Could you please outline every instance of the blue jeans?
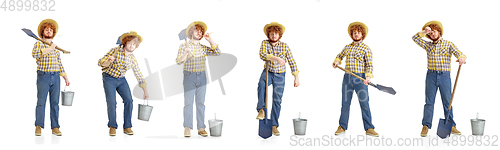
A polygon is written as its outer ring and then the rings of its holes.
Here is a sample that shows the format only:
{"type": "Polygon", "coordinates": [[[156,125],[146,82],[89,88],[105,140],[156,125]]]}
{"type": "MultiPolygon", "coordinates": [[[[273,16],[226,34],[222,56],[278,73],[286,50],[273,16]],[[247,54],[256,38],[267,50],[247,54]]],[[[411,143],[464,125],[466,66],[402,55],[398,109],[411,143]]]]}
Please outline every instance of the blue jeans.
{"type": "Polygon", "coordinates": [[[131,128],[132,126],[131,120],[133,107],[133,101],[131,93],[129,86],[125,77],[117,78],[113,77],[106,73],[102,74],[103,85],[106,97],[107,106],[108,122],[107,127],[113,127],[118,128],[116,120],[116,104],[117,106],[116,97],[116,92],[122,97],[124,105],[124,121],[123,128],[131,128]]]}
{"type": "MultiPolygon", "coordinates": [[[[280,115],[281,105],[284,90],[285,84],[285,76],[286,72],[281,73],[277,73],[269,72],[268,75],[268,86],[272,84],[273,86],[273,96],[271,115],[270,119],[273,126],[279,126],[278,120],[280,115]]],[[[259,80],[258,87],[258,95],[257,112],[261,109],[265,108],[265,93],[266,69],[264,69],[259,80]]],[[[267,113],[266,116],[267,118],[267,113]]]]}
{"type": "MultiPolygon", "coordinates": [[[[356,92],[361,109],[364,128],[365,131],[370,128],[374,128],[372,121],[370,109],[369,104],[369,99],[368,86],[364,85],[363,81],[347,73],[346,72],[343,79],[342,88],[342,100],[341,115],[339,120],[339,124],[346,130],[348,129],[348,124],[350,109],[351,102],[354,91],[356,92]]],[[[365,78],[365,73],[353,73],[363,78],[365,78]]]]}
{"type": "Polygon", "coordinates": [[[205,103],[206,85],[206,75],[205,71],[195,72],[183,71],[184,77],[183,81],[184,93],[184,102],[183,115],[184,119],[183,126],[193,129],[193,102],[196,101],[196,113],[197,129],[206,127],[204,123],[205,113],[205,108],[204,101],[205,103]]]}
{"type": "MultiPolygon", "coordinates": [[[[426,82],[425,95],[426,98],[424,108],[424,113],[422,121],[422,125],[427,125],[430,129],[432,126],[432,122],[436,93],[439,88],[440,92],[445,118],[447,116],[449,103],[451,98],[452,91],[451,86],[450,71],[439,71],[427,70],[426,82]]],[[[450,111],[450,119],[453,120],[453,106],[450,111]]],[[[457,126],[454,122],[452,126],[457,126]]]]}
{"type": "Polygon", "coordinates": [[[51,129],[57,127],[59,128],[60,126],[58,122],[59,114],[59,108],[60,82],[60,77],[59,72],[49,72],[37,71],[37,83],[36,81],[37,89],[37,98],[36,113],[36,117],[35,126],[40,126],[44,129],[45,110],[45,106],[48,94],[49,94],[50,104],[50,111],[51,129]]]}

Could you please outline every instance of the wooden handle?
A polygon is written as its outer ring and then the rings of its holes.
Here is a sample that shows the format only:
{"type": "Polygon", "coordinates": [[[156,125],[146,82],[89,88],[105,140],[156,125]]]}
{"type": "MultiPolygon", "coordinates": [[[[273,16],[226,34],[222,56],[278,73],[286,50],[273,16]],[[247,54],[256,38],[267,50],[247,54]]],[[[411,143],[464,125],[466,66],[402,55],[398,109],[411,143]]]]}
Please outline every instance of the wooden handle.
{"type": "MultiPolygon", "coordinates": [[[[347,70],[339,66],[337,66],[337,67],[347,73],[348,73],[353,76],[363,81],[364,81],[366,80],[356,75],[350,71],[347,70]]],[[[370,85],[375,86],[377,85],[372,84],[374,83],[369,82],[370,85]]]]}
{"type": "Polygon", "coordinates": [[[268,77],[269,67],[268,62],[270,61],[265,61],[266,71],[266,80],[265,85],[266,83],[265,88],[265,107],[267,110],[267,97],[268,83],[268,77]]]}
{"type": "MultiPolygon", "coordinates": [[[[65,54],[70,54],[70,51],[67,51],[62,49],[58,47],[56,47],[56,49],[61,51],[65,54]]],[[[51,45],[51,44],[39,38],[35,38],[45,44],[50,45],[51,45]]]]}
{"type": "Polygon", "coordinates": [[[451,106],[453,101],[454,96],[456,87],[457,85],[457,83],[459,76],[461,68],[461,65],[459,65],[459,67],[456,78],[454,85],[453,90],[450,101],[449,105],[448,110],[451,110],[451,106]]]}

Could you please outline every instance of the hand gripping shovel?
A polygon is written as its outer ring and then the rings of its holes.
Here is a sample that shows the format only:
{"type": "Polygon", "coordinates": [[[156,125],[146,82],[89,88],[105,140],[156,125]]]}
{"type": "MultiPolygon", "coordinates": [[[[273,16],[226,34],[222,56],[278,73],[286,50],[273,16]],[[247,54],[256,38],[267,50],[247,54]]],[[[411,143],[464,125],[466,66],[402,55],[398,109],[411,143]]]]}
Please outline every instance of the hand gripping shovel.
{"type": "MultiPolygon", "coordinates": [[[[390,94],[395,95],[396,93],[396,92],[392,87],[388,87],[377,84],[376,85],[370,82],[369,85],[370,85],[376,88],[381,91],[386,92],[390,94]]],[[[343,68],[339,66],[336,66],[340,69],[347,73],[348,73],[353,76],[363,81],[366,80],[362,78],[343,68]]]]}
{"type": "Polygon", "coordinates": [[[446,117],[445,119],[440,119],[438,128],[437,133],[438,136],[443,139],[450,135],[452,127],[452,126],[454,123],[454,122],[450,117],[451,112],[450,114],[451,107],[455,92],[459,75],[461,69],[461,65],[460,65],[458,70],[451,97],[446,117]]]}
{"type": "MultiPolygon", "coordinates": [[[[29,29],[23,28],[22,31],[23,31],[29,36],[34,38],[39,41],[44,42],[42,43],[46,44],[50,45],[51,44],[39,38],[29,29]]],[[[61,51],[65,54],[70,54],[70,51],[67,51],[62,49],[58,47],[56,47],[56,49],[61,51]]]]}
{"type": "Polygon", "coordinates": [[[259,120],[259,136],[265,139],[266,139],[272,136],[272,124],[270,119],[268,119],[267,114],[267,97],[268,79],[269,66],[266,60],[266,74],[265,99],[265,109],[264,107],[265,116],[263,120],[259,120]]]}

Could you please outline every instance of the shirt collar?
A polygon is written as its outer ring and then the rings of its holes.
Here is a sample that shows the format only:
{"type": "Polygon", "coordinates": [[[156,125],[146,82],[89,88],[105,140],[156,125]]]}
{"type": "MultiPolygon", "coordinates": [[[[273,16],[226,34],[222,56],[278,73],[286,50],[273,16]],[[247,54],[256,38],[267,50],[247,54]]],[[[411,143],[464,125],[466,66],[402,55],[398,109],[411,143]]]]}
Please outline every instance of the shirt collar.
{"type": "Polygon", "coordinates": [[[363,41],[361,41],[357,43],[354,42],[354,40],[351,44],[351,45],[356,46],[362,45],[363,43],[363,41]]]}

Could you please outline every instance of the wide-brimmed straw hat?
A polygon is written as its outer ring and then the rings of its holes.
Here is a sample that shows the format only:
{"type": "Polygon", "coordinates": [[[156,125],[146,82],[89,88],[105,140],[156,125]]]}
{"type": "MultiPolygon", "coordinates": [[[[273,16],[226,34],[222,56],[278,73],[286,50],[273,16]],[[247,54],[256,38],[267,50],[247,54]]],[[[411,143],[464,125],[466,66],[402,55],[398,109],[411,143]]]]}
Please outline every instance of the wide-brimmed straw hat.
{"type": "Polygon", "coordinates": [[[430,21],[425,24],[422,28],[422,30],[423,30],[427,27],[432,24],[435,24],[441,28],[440,36],[442,36],[444,31],[443,26],[441,23],[441,22],[433,20],[434,21],[430,21]]]}
{"type": "Polygon", "coordinates": [[[207,26],[204,22],[200,21],[195,21],[191,23],[186,29],[186,35],[188,38],[192,38],[188,35],[192,32],[191,31],[192,27],[194,30],[196,28],[193,28],[195,25],[199,25],[202,26],[203,30],[204,28],[204,33],[203,33],[204,35],[207,30],[207,26]]]}
{"type": "Polygon", "coordinates": [[[55,27],[54,34],[54,38],[58,30],[58,25],[56,21],[52,19],[44,19],[46,20],[42,20],[39,25],[38,28],[38,34],[41,39],[42,35],[43,32],[42,29],[41,30],[42,24],[49,22],[47,23],[52,23],[55,27]]]}
{"type": "Polygon", "coordinates": [[[130,32],[122,34],[119,38],[119,41],[118,39],[117,44],[121,44],[120,45],[123,43],[123,39],[128,36],[134,36],[138,38],[139,40],[139,45],[143,40],[143,38],[134,31],[130,31],[130,32]]]}
{"type": "Polygon", "coordinates": [[[282,26],[284,25],[277,23],[279,22],[272,22],[270,23],[265,25],[263,31],[264,29],[264,35],[265,33],[267,37],[268,36],[267,33],[267,29],[272,26],[277,26],[281,28],[282,32],[283,35],[285,31],[285,26],[282,26]]]}
{"type": "Polygon", "coordinates": [[[359,25],[365,29],[365,34],[363,38],[363,40],[365,39],[368,33],[368,28],[364,23],[360,22],[352,22],[350,25],[349,23],[348,30],[349,35],[352,39],[351,27],[355,25],[359,25]]]}

